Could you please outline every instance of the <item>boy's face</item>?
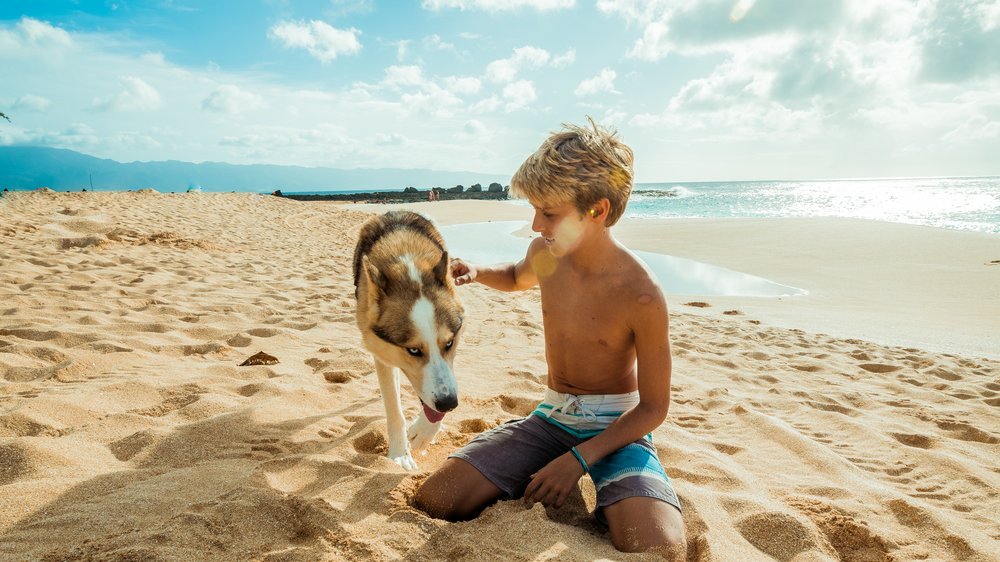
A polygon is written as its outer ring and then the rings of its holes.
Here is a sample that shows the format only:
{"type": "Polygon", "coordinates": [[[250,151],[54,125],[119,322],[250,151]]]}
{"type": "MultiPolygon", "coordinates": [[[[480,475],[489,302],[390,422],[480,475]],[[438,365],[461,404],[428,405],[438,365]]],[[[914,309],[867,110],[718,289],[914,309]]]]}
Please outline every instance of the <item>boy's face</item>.
{"type": "Polygon", "coordinates": [[[532,204],[535,211],[532,230],[542,236],[550,252],[557,257],[564,256],[577,247],[585,231],[585,219],[571,202],[557,205],[545,204],[532,204]]]}

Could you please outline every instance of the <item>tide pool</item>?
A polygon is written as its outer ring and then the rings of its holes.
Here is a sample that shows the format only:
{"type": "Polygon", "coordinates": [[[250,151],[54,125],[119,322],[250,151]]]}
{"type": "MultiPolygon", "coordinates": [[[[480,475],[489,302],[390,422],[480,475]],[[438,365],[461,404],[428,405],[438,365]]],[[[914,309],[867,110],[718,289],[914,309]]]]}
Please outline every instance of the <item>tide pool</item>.
{"type": "MultiPolygon", "coordinates": [[[[702,296],[782,297],[808,294],[805,290],[776,283],[763,278],[688,259],[650,252],[634,251],[637,256],[645,262],[658,279],[665,293],[702,296]]],[[[516,261],[524,257],[531,239],[513,235],[528,226],[527,221],[497,221],[491,222],[461,224],[439,227],[451,256],[461,258],[473,263],[486,264],[516,261]]]]}

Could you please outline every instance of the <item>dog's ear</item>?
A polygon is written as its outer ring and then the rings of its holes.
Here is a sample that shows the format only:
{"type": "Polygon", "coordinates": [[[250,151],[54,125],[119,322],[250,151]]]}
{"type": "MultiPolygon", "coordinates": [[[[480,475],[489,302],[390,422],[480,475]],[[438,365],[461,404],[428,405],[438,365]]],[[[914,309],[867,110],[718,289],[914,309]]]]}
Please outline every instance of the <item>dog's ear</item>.
{"type": "Polygon", "coordinates": [[[386,293],[388,286],[388,278],[378,270],[370,261],[367,255],[362,255],[362,269],[364,270],[366,278],[368,279],[370,288],[375,288],[378,295],[383,295],[386,293]]]}
{"type": "Polygon", "coordinates": [[[439,261],[434,267],[433,271],[435,279],[443,286],[448,286],[448,275],[450,270],[449,263],[449,257],[447,251],[442,251],[441,259],[439,261]]]}

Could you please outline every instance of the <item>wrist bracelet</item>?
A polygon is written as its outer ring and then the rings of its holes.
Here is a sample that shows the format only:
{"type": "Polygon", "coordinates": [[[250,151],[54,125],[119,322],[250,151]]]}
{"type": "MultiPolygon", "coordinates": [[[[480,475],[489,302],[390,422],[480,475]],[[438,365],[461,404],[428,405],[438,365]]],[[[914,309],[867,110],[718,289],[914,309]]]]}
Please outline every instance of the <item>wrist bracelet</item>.
{"type": "Polygon", "coordinates": [[[576,447],[571,447],[570,451],[580,464],[583,469],[585,475],[590,472],[588,465],[582,456],[577,450],[576,447]]]}

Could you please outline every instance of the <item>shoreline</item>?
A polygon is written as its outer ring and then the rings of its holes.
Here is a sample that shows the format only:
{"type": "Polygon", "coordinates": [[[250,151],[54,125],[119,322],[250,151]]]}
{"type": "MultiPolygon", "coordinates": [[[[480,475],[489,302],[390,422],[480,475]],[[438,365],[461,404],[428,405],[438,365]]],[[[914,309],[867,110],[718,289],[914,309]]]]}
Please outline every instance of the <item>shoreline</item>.
{"type": "MultiPolygon", "coordinates": [[[[766,298],[744,297],[703,297],[673,293],[665,287],[673,311],[721,318],[725,311],[740,310],[739,318],[752,318],[777,327],[798,329],[845,338],[859,338],[882,344],[1000,359],[1000,264],[990,263],[1000,259],[1000,235],[861,219],[835,218],[770,218],[624,219],[612,231],[626,247],[689,259],[753,275],[809,291],[805,296],[766,298]],[[683,306],[688,302],[709,302],[710,307],[683,306]]],[[[387,205],[353,205],[349,208],[375,214],[391,209],[409,209],[429,215],[443,225],[498,220],[531,220],[531,209],[507,202],[450,201],[446,202],[387,205]]]]}

